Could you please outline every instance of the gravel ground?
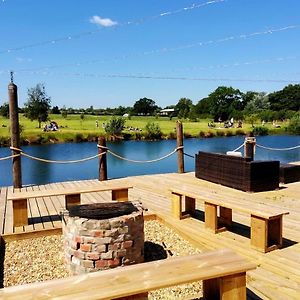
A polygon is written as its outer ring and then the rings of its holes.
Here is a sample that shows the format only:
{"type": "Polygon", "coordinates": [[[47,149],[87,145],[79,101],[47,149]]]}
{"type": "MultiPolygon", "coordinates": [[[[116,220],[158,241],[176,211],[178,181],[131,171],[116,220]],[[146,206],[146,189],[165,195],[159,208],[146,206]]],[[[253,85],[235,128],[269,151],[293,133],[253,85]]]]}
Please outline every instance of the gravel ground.
{"type": "MultiPolygon", "coordinates": [[[[70,276],[64,266],[62,237],[60,235],[56,235],[10,242],[6,244],[4,266],[4,287],[59,278],[70,276]]],[[[175,256],[181,256],[201,253],[201,250],[195,248],[172,230],[156,221],[147,221],[145,224],[145,260],[148,261],[175,256]]],[[[186,284],[154,291],[149,293],[149,299],[192,299],[200,295],[202,287],[201,282],[196,282],[191,284],[186,284]]]]}

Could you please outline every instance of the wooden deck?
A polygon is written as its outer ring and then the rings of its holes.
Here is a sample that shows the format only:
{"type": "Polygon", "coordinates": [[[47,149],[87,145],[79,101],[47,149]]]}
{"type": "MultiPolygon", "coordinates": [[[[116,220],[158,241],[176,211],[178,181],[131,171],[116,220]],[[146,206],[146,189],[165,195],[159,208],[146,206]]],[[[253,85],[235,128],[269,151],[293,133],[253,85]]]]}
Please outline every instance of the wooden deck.
{"type": "MultiPolygon", "coordinates": [[[[276,191],[256,193],[247,193],[215,184],[195,178],[193,173],[179,174],[171,173],[166,174],[138,176],[113,180],[126,184],[132,185],[134,188],[129,191],[129,199],[142,201],[144,207],[148,208],[150,212],[156,214],[161,221],[170,226],[203,251],[213,249],[229,248],[259,266],[256,270],[247,272],[248,299],[300,299],[300,182],[283,185],[276,191]],[[197,203],[198,219],[188,218],[179,221],[174,219],[171,215],[170,189],[176,187],[201,193],[202,197],[221,197],[225,199],[240,199],[251,203],[262,203],[287,210],[291,213],[283,218],[283,229],[284,245],[282,249],[263,254],[250,247],[250,218],[247,214],[233,212],[234,227],[232,231],[225,231],[215,235],[204,228],[203,215],[203,202],[197,203]]],[[[64,205],[63,196],[47,197],[40,199],[32,199],[28,200],[30,218],[28,226],[13,228],[12,211],[12,203],[5,198],[11,187],[2,187],[0,191],[0,218],[1,234],[6,240],[23,238],[27,236],[51,234],[61,231],[61,225],[59,214],[64,205]]],[[[70,188],[99,185],[104,183],[94,180],[57,183],[23,188],[27,190],[36,190],[70,188]]],[[[100,192],[82,195],[82,203],[88,203],[111,201],[110,192],[100,192]]]]}

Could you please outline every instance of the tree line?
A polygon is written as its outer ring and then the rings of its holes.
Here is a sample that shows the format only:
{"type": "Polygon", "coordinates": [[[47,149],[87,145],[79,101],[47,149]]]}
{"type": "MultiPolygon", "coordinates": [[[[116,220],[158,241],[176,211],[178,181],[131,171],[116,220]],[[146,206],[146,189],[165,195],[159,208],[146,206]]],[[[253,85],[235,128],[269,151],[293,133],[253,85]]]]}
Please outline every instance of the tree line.
{"type": "MultiPolygon", "coordinates": [[[[299,118],[300,106],[300,83],[293,85],[288,85],[281,90],[269,94],[262,92],[248,91],[244,93],[239,90],[232,87],[221,86],[204,98],[193,104],[192,100],[187,98],[182,98],[175,104],[164,108],[173,108],[172,112],[167,115],[171,118],[176,117],[192,121],[196,121],[201,118],[209,118],[215,121],[225,121],[231,118],[238,120],[243,120],[247,119],[251,122],[258,118],[265,121],[280,120],[290,119],[295,117],[299,118]]],[[[83,120],[85,114],[96,115],[107,115],[122,116],[127,113],[129,116],[136,115],[158,115],[162,109],[154,100],[145,97],[136,101],[132,107],[127,107],[121,106],[114,108],[95,108],[91,106],[88,108],[71,108],[51,106],[51,98],[47,95],[44,84],[38,84],[34,87],[27,90],[28,97],[24,107],[18,110],[31,120],[37,120],[40,126],[42,122],[47,122],[49,113],[56,114],[60,114],[66,118],[68,114],[80,114],[83,120]]],[[[9,117],[8,103],[4,103],[0,108],[0,115],[9,117]]]]}

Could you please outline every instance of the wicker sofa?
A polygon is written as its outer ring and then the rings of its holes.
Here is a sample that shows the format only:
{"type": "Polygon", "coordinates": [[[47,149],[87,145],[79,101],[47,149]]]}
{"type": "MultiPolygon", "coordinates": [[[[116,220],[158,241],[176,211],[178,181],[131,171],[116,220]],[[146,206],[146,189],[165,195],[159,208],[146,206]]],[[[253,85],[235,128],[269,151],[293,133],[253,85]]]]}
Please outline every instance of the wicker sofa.
{"type": "Polygon", "coordinates": [[[278,189],[279,187],[279,161],[251,161],[251,159],[246,157],[239,157],[222,154],[204,152],[199,151],[195,158],[195,177],[226,186],[245,191],[253,192],[257,192],[278,189]]]}

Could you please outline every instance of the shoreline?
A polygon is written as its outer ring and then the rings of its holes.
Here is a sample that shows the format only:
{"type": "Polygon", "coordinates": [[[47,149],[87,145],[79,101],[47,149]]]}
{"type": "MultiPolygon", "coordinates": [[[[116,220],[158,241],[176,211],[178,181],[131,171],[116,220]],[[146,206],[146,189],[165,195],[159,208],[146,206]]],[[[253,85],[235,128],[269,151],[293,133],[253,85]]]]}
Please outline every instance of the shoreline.
{"type": "MultiPolygon", "coordinates": [[[[163,133],[160,138],[151,139],[146,137],[144,133],[131,133],[125,132],[120,136],[109,136],[100,132],[98,135],[93,132],[80,132],[68,133],[57,131],[53,132],[45,132],[35,135],[29,135],[21,136],[21,146],[28,145],[41,145],[54,144],[73,143],[92,142],[96,142],[100,136],[106,137],[107,141],[143,141],[176,140],[176,132],[163,133]]],[[[201,131],[197,134],[191,134],[187,132],[184,132],[184,139],[195,138],[229,137],[236,136],[246,136],[251,131],[237,128],[230,129],[224,128],[216,128],[205,131],[201,131]]],[[[257,136],[269,135],[270,136],[285,135],[296,136],[296,134],[290,133],[283,128],[280,130],[276,129],[268,131],[268,134],[256,135],[257,136]]],[[[10,147],[10,137],[0,137],[0,148],[10,147]]]]}

